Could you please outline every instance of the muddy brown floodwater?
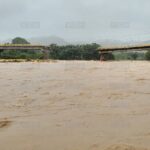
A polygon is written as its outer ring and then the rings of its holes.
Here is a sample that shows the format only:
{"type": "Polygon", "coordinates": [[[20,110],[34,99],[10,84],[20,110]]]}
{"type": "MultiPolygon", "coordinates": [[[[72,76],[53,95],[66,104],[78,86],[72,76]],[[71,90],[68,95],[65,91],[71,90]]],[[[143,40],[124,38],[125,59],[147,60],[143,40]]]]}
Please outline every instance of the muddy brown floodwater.
{"type": "Polygon", "coordinates": [[[47,62],[39,63],[0,63],[0,150],[146,150],[150,149],[150,62],[140,61],[100,62],[88,61],[90,62],[80,61],[57,61],[59,62],[45,63],[47,62]]]}

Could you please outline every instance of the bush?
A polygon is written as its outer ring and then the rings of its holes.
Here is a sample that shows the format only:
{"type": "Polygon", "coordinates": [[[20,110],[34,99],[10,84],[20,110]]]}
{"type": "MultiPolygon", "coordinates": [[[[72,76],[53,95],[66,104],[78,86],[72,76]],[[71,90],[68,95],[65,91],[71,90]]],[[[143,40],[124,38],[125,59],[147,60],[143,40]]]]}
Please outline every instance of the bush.
{"type": "Polygon", "coordinates": [[[146,60],[150,60],[150,51],[148,51],[145,55],[146,60]]]}
{"type": "Polygon", "coordinates": [[[114,52],[115,61],[116,60],[144,60],[145,58],[145,53],[143,52],[114,52]]]}
{"type": "Polygon", "coordinates": [[[26,39],[19,37],[17,37],[12,40],[12,44],[30,44],[26,39]]]}
{"type": "Polygon", "coordinates": [[[19,51],[21,50],[6,50],[0,53],[0,58],[3,59],[30,59],[28,60],[35,59],[43,59],[44,58],[44,54],[42,52],[38,51],[33,51],[25,50],[19,51]]]}
{"type": "Polygon", "coordinates": [[[50,58],[53,59],[70,60],[99,60],[99,53],[97,49],[101,46],[95,43],[92,44],[78,45],[72,45],[62,46],[58,46],[54,44],[50,45],[50,58]]]}

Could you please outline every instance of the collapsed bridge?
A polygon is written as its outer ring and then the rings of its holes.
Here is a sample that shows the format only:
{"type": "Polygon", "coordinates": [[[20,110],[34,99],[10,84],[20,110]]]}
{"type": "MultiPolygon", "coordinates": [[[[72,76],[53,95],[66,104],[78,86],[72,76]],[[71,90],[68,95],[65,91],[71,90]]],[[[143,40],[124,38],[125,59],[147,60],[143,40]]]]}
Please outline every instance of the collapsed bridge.
{"type": "MultiPolygon", "coordinates": [[[[0,44],[0,51],[11,50],[36,50],[34,51],[38,50],[42,52],[43,52],[45,60],[46,59],[50,58],[49,57],[49,53],[50,47],[42,45],[38,45],[24,44],[0,44]]],[[[97,50],[100,52],[100,60],[103,61],[107,59],[104,59],[108,57],[106,57],[110,52],[121,51],[143,51],[150,50],[150,44],[148,45],[137,45],[131,46],[130,44],[130,46],[114,47],[101,47],[97,50]]]]}
{"type": "Polygon", "coordinates": [[[135,46],[130,45],[130,46],[115,47],[101,47],[98,49],[100,52],[100,60],[103,61],[107,59],[105,59],[107,55],[111,52],[120,51],[120,52],[125,51],[143,51],[150,50],[150,45],[133,45],[135,46]]]}

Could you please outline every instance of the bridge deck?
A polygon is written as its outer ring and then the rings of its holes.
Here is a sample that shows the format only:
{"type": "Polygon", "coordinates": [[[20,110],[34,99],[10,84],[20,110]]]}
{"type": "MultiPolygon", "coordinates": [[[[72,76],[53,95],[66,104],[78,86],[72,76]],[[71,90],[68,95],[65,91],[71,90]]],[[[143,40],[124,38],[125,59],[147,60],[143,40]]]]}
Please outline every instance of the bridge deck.
{"type": "Polygon", "coordinates": [[[131,46],[119,47],[108,47],[110,48],[103,47],[99,48],[99,51],[104,52],[105,52],[109,51],[107,52],[112,51],[123,51],[132,50],[141,51],[150,49],[150,45],[139,45],[135,46],[131,46]]]}
{"type": "Polygon", "coordinates": [[[47,48],[46,46],[41,45],[37,45],[23,44],[0,44],[0,50],[43,50],[47,48]]]}

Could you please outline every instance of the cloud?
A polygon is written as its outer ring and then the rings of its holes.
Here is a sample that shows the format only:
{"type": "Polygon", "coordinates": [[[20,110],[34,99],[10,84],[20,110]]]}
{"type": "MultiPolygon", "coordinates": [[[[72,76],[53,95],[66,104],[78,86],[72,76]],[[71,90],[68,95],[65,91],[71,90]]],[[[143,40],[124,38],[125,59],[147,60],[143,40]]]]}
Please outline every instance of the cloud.
{"type": "Polygon", "coordinates": [[[27,6],[25,2],[18,0],[10,0],[12,1],[8,0],[1,0],[0,3],[0,15],[1,19],[6,19],[12,17],[14,15],[18,16],[16,15],[22,13],[27,9],[27,6]]]}
{"type": "Polygon", "coordinates": [[[149,22],[150,12],[149,6],[150,4],[150,0],[110,0],[71,0],[28,0],[24,1],[18,0],[0,0],[0,18],[2,22],[0,25],[1,38],[7,38],[17,36],[33,37],[34,36],[49,36],[54,35],[63,37],[68,40],[90,40],[107,39],[112,38],[110,39],[135,40],[147,38],[150,38],[149,30],[150,26],[150,20],[149,22]]]}

